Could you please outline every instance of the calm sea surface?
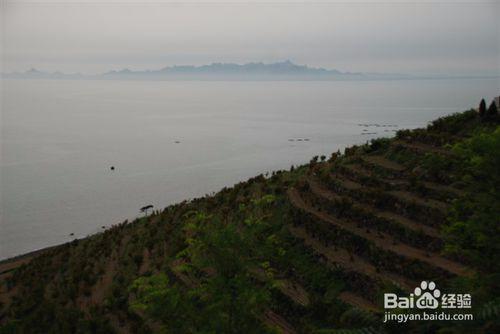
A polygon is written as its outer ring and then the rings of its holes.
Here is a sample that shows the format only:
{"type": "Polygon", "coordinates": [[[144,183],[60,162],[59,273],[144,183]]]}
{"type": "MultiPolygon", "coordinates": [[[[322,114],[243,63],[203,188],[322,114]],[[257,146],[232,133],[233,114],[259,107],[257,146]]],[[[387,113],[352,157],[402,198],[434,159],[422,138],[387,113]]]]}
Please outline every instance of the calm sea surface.
{"type": "Polygon", "coordinates": [[[100,231],[102,226],[109,226],[140,215],[139,208],[149,203],[158,208],[186,199],[201,196],[263,172],[282,169],[309,161],[312,156],[324,154],[380,136],[392,136],[397,129],[421,127],[434,118],[476,106],[482,96],[489,98],[500,94],[499,79],[466,79],[460,80],[337,82],[190,82],[3,80],[1,93],[0,228],[0,259],[78,238],[100,231]],[[366,127],[361,124],[380,125],[366,127]]]}

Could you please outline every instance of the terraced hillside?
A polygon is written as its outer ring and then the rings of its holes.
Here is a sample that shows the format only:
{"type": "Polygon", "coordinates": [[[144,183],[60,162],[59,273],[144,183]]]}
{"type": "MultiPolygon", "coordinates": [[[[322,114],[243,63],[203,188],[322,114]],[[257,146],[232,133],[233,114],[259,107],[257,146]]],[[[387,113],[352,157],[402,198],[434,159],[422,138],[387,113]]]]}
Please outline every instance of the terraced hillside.
{"type": "Polygon", "coordinates": [[[333,153],[331,157],[314,157],[309,164],[256,177],[209,196],[173,205],[132,222],[125,222],[94,236],[0,263],[0,333],[149,333],[162,331],[176,333],[317,333],[392,332],[489,333],[500,332],[499,273],[500,161],[500,139],[499,116],[494,113],[481,115],[471,110],[433,121],[427,129],[398,132],[396,138],[375,140],[365,145],[348,148],[344,154],[333,153]],[[444,291],[472,293],[474,320],[465,322],[448,321],[397,323],[383,323],[383,292],[410,293],[423,280],[433,280],[444,291]]]}

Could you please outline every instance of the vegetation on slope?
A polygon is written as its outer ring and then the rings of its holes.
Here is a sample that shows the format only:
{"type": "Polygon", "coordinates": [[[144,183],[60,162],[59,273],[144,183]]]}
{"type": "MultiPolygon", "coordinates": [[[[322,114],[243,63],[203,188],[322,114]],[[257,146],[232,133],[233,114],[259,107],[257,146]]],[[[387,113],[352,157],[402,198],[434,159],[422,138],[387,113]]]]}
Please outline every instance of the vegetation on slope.
{"type": "Polygon", "coordinates": [[[335,153],[329,158],[315,157],[306,165],[259,176],[209,196],[173,205],[133,222],[125,222],[94,236],[49,249],[18,268],[0,273],[0,333],[249,333],[280,332],[285,333],[423,332],[455,333],[500,331],[499,272],[500,162],[500,132],[498,115],[491,109],[480,114],[473,110],[438,119],[424,129],[399,131],[395,139],[379,139],[362,146],[349,147],[344,154],[335,153]],[[443,291],[472,293],[474,321],[447,321],[402,323],[382,323],[382,297],[384,292],[409,293],[422,280],[434,280],[443,291]]]}

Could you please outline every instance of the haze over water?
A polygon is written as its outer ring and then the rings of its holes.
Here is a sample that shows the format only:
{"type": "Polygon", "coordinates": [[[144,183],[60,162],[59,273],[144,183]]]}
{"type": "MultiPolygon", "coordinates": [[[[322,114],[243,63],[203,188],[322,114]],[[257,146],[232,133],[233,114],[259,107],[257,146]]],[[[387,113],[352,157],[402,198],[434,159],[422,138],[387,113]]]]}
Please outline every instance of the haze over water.
{"type": "Polygon", "coordinates": [[[98,81],[40,80],[6,80],[2,82],[1,156],[0,259],[100,232],[102,226],[109,226],[140,215],[139,208],[150,203],[159,209],[182,200],[204,195],[261,173],[305,163],[314,155],[330,155],[333,151],[377,137],[394,135],[393,129],[422,127],[437,117],[475,107],[481,97],[492,98],[500,93],[500,79],[463,79],[454,80],[295,82],[98,81]],[[362,124],[379,124],[367,128],[362,124]]]}

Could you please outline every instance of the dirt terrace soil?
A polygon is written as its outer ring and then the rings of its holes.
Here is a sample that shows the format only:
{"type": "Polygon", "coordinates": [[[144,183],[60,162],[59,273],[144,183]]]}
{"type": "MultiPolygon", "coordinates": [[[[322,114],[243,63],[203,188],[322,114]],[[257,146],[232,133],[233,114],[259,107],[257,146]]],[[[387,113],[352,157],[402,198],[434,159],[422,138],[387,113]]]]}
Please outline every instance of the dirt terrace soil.
{"type": "Polygon", "coordinates": [[[410,143],[402,140],[394,140],[392,143],[393,146],[398,146],[414,151],[422,153],[433,153],[448,156],[452,156],[453,154],[451,151],[444,149],[440,147],[433,146],[418,142],[414,142],[410,143]]]}
{"type": "Polygon", "coordinates": [[[362,160],[370,164],[376,165],[392,171],[398,172],[402,172],[406,170],[406,167],[403,166],[397,163],[387,159],[386,158],[381,156],[374,155],[372,156],[366,156],[362,157],[362,160]]]}
{"type": "Polygon", "coordinates": [[[318,240],[310,236],[304,228],[296,227],[290,227],[290,232],[296,237],[303,240],[305,244],[313,249],[318,253],[325,257],[332,268],[341,267],[345,270],[360,273],[369,277],[384,281],[390,282],[400,287],[405,290],[410,290],[414,287],[416,283],[401,276],[385,272],[380,272],[375,266],[356,255],[344,249],[340,248],[328,247],[324,245],[318,240]]]}
{"type": "Polygon", "coordinates": [[[389,251],[410,259],[415,259],[429,264],[459,276],[470,276],[471,270],[464,265],[444,258],[438,254],[429,252],[412,247],[401,243],[388,234],[380,232],[370,233],[367,229],[358,227],[355,223],[345,220],[340,220],[316,209],[306,203],[302,198],[299,192],[292,187],[288,192],[289,198],[292,204],[296,207],[315,216],[324,221],[339,227],[372,242],[381,249],[389,251]]]}
{"type": "MultiPolygon", "coordinates": [[[[380,210],[368,204],[355,201],[351,199],[355,208],[359,208],[378,217],[394,221],[399,224],[416,232],[422,233],[434,238],[439,238],[440,234],[438,230],[429,226],[421,224],[396,213],[389,211],[380,210]]],[[[306,181],[309,183],[311,191],[316,195],[331,201],[338,201],[342,200],[342,197],[336,194],[320,184],[319,182],[311,178],[306,181]]]]}
{"type": "MultiPolygon", "coordinates": [[[[401,190],[395,190],[393,191],[386,191],[385,194],[392,196],[396,200],[405,202],[409,204],[415,204],[425,208],[427,208],[439,211],[444,217],[449,207],[447,203],[437,200],[428,198],[422,198],[421,196],[409,191],[401,190]]],[[[365,186],[357,182],[351,180],[340,174],[336,174],[329,177],[337,183],[343,188],[349,191],[372,191],[376,188],[365,186]]]]}

